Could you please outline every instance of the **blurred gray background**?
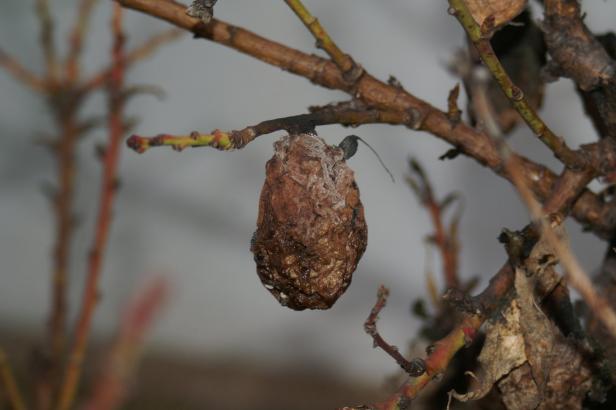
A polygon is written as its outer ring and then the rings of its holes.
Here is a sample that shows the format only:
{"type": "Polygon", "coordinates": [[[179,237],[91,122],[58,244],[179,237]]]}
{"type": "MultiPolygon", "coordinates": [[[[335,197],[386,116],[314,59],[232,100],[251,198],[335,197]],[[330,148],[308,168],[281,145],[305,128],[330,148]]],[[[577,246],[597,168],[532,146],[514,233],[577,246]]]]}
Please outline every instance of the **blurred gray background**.
{"type": "MultiPolygon", "coordinates": [[[[171,297],[147,344],[176,351],[187,357],[240,357],[270,365],[301,365],[376,384],[397,368],[394,362],[374,348],[362,325],[375,300],[378,285],[391,287],[390,301],[378,324],[385,338],[402,347],[414,336],[420,322],[408,313],[412,301],[426,296],[424,237],[432,231],[428,216],[403,181],[409,155],[421,159],[440,196],[454,190],[462,192],[467,202],[461,228],[461,277],[480,276],[484,285],[503,262],[506,254],[496,239],[502,227],[520,228],[529,218],[509,184],[466,157],[442,162],[437,158],[450,147],[430,135],[392,126],[364,126],[355,130],[330,125],[317,130],[332,145],[351,133],[357,133],[376,149],[397,178],[393,185],[375,158],[364,146],[351,161],[361,193],[369,229],[369,246],[346,293],[331,310],[294,312],[280,306],[259,282],[248,244],[255,225],[259,192],[276,135],[263,136],[240,151],[229,153],[197,148],[180,153],[157,148],[141,156],[124,148],[121,160],[121,185],[101,284],[102,298],[94,319],[98,336],[110,337],[125,301],[148,276],[165,274],[172,286],[171,297]]],[[[240,128],[267,119],[306,112],[307,107],[347,99],[343,93],[319,88],[302,79],[216,44],[185,36],[130,72],[129,84],[154,84],[165,89],[167,96],[163,101],[141,96],[129,104],[128,112],[141,120],[135,131],[143,135],[240,128]]],[[[43,331],[49,305],[50,263],[54,225],[50,205],[41,193],[41,184],[54,181],[54,161],[47,150],[33,143],[34,138],[54,126],[42,100],[0,70],[0,261],[0,327],[43,331]]],[[[463,45],[463,31],[446,10],[446,1],[410,0],[305,0],[342,49],[353,55],[369,72],[382,79],[394,74],[410,92],[444,109],[448,92],[458,81],[444,68],[455,50],[463,45]]],[[[94,146],[104,141],[104,130],[94,132],[79,145],[77,212],[80,222],[76,232],[71,261],[71,313],[78,305],[97,207],[100,166],[94,155],[94,146]]],[[[314,40],[282,1],[220,0],[215,10],[218,18],[313,54],[314,40]]],[[[42,66],[33,1],[3,0],[0,6],[0,45],[38,73],[42,66]]],[[[596,138],[569,80],[550,84],[542,113],[546,121],[573,146],[596,138]]],[[[102,0],[92,21],[86,47],[85,72],[91,73],[108,59],[110,3],[102,0]]],[[[589,272],[597,268],[605,247],[595,238],[569,223],[574,248],[589,272]]],[[[130,48],[168,25],[132,11],[125,14],[130,48]]],[[[587,23],[598,33],[613,28],[616,2],[586,1],[587,23]]],[[[550,154],[521,126],[510,139],[514,147],[531,158],[545,162],[558,169],[550,154]]],[[[63,45],[76,10],[72,0],[51,1],[59,26],[56,34],[63,45]]],[[[90,100],[84,112],[97,113],[105,107],[103,95],[90,100]]],[[[433,265],[439,281],[440,263],[433,265]]]]}

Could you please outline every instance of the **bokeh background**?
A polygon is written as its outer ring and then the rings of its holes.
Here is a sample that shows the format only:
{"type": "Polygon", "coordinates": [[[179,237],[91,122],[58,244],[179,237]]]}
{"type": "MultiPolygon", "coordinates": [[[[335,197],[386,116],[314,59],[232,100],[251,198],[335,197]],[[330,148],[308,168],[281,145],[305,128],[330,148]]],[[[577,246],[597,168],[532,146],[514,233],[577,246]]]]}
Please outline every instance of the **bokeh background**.
{"type": "MultiPolygon", "coordinates": [[[[384,337],[403,348],[413,338],[420,322],[410,314],[410,303],[427,295],[424,271],[426,260],[424,237],[432,231],[428,216],[403,181],[409,155],[421,159],[439,195],[460,190],[466,205],[461,227],[461,277],[478,276],[484,284],[501,265],[506,254],[496,239],[502,227],[521,228],[529,218],[510,185],[465,156],[444,162],[437,159],[450,147],[430,135],[398,127],[375,125],[351,130],[336,126],[319,127],[318,133],[333,145],[350,133],[357,133],[374,147],[397,178],[393,184],[374,156],[363,146],[351,161],[361,193],[369,229],[369,246],[346,293],[331,310],[294,312],[280,306],[260,284],[249,249],[266,162],[272,154],[272,144],[282,133],[261,137],[241,151],[226,153],[208,149],[197,149],[176,153],[169,149],[155,149],[142,156],[124,148],[121,160],[121,185],[101,284],[102,298],[95,317],[95,334],[102,343],[112,336],[125,301],[151,275],[165,275],[172,286],[171,296],[147,343],[147,350],[214,367],[218,384],[195,386],[195,391],[229,389],[249,368],[252,379],[285,390],[284,370],[302,374],[303,380],[338,379],[343,384],[378,388],[397,365],[373,346],[362,326],[382,283],[391,289],[391,298],[378,323],[384,337]]],[[[305,112],[308,106],[348,99],[343,93],[322,88],[225,47],[187,35],[129,72],[128,84],[155,84],[167,92],[164,100],[141,96],[129,104],[128,112],[140,120],[135,131],[145,135],[241,128],[262,120],[305,112]]],[[[54,160],[46,149],[33,143],[36,136],[52,132],[53,123],[43,101],[0,70],[0,261],[0,336],[7,343],[22,337],[32,341],[43,334],[49,303],[50,265],[54,223],[50,205],[39,189],[55,177],[54,160]]],[[[375,76],[384,79],[393,74],[413,94],[445,109],[447,93],[458,81],[445,68],[456,49],[464,45],[463,31],[447,11],[446,1],[420,0],[347,0],[329,1],[305,0],[339,45],[375,76]]],[[[96,210],[101,167],[94,154],[96,145],[104,142],[104,130],[94,132],[79,145],[76,211],[79,221],[71,257],[71,318],[78,306],[96,210]]],[[[215,9],[216,17],[307,52],[319,53],[310,35],[282,1],[221,0],[215,9]]],[[[0,6],[0,46],[40,73],[42,62],[32,1],[4,0],[0,6]]],[[[596,139],[570,81],[562,80],[549,85],[542,114],[547,123],[573,146],[596,139]]],[[[89,28],[84,71],[91,73],[108,60],[110,3],[102,0],[89,28]]],[[[572,245],[589,272],[597,268],[604,249],[597,239],[570,223],[572,245]]],[[[131,46],[166,28],[167,24],[131,11],[124,20],[131,46]]],[[[585,1],[586,23],[597,32],[613,29],[616,2],[585,1]]],[[[514,148],[559,170],[556,163],[525,127],[519,127],[510,138],[514,148]]],[[[57,37],[63,45],[76,10],[74,0],[51,1],[58,24],[57,37]]],[[[102,95],[89,100],[85,113],[102,113],[106,102],[102,95]]],[[[253,408],[238,395],[230,399],[229,408],[253,408]]],[[[328,389],[310,394],[333,395],[328,389]]],[[[440,271],[438,259],[433,270],[440,271]]]]}

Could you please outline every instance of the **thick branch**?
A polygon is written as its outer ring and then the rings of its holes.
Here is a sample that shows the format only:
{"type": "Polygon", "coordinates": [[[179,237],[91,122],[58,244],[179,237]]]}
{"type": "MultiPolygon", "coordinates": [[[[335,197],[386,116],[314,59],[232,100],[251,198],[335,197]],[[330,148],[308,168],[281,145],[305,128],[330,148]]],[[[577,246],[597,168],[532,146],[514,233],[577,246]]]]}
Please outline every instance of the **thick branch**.
{"type": "MultiPolygon", "coordinates": [[[[162,19],[186,30],[193,32],[196,36],[206,38],[252,56],[260,60],[306,78],[319,85],[348,92],[367,104],[382,109],[394,111],[408,111],[413,117],[412,128],[428,131],[456,147],[462,152],[472,157],[482,164],[498,172],[502,171],[500,158],[489,136],[462,123],[452,124],[446,113],[442,112],[398,87],[384,83],[365,72],[352,87],[343,77],[343,73],[331,62],[313,55],[309,55],[264,38],[246,30],[215,19],[207,25],[185,14],[185,6],[170,0],[149,1],[145,0],[117,0],[122,5],[162,19]]],[[[606,237],[611,230],[614,223],[612,218],[607,218],[610,211],[595,194],[586,191],[577,202],[574,214],[579,221],[592,227],[599,235],[606,237]]],[[[522,157],[528,168],[524,174],[529,178],[528,183],[541,199],[545,199],[549,194],[551,184],[557,177],[546,168],[522,157]]]]}
{"type": "Polygon", "coordinates": [[[609,52],[584,24],[579,2],[575,0],[545,0],[545,19],[543,24],[548,51],[552,57],[552,74],[565,76],[573,79],[578,86],[583,98],[586,110],[593,120],[595,126],[602,137],[608,136],[616,140],[616,54],[609,52]]]}
{"type": "Polygon", "coordinates": [[[609,55],[602,45],[593,35],[583,22],[579,2],[575,0],[545,0],[545,16],[544,27],[546,34],[546,41],[549,53],[562,71],[564,75],[573,79],[582,90],[588,91],[612,81],[616,75],[616,63],[609,55]]]}

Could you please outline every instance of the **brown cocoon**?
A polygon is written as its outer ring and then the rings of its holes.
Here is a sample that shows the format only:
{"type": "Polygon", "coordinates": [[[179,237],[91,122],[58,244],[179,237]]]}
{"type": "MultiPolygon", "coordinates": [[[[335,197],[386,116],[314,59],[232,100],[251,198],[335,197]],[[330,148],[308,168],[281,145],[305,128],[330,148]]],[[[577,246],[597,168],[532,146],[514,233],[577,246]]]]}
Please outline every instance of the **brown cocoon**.
{"type": "Polygon", "coordinates": [[[263,284],[282,305],[297,310],[330,308],[350,284],[353,273],[367,245],[367,229],[363,210],[353,172],[347,165],[341,148],[327,145],[321,138],[310,134],[299,134],[284,137],[274,144],[276,154],[266,163],[266,178],[261,193],[257,226],[251,247],[257,266],[257,272],[263,284]]]}

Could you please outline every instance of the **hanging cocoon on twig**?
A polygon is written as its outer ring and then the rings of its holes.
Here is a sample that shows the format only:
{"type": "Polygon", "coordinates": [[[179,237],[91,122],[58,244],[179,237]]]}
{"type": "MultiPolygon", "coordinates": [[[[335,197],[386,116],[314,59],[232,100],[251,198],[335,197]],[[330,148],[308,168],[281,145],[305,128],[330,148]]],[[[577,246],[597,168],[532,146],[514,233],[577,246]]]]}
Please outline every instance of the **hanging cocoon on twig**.
{"type": "Polygon", "coordinates": [[[257,225],[251,246],[260,279],[264,285],[282,305],[297,310],[330,308],[349,286],[354,271],[367,246],[367,229],[362,205],[353,172],[346,163],[343,148],[328,145],[320,138],[308,132],[284,137],[274,144],[275,154],[266,164],[266,178],[261,192],[257,225]]]}

